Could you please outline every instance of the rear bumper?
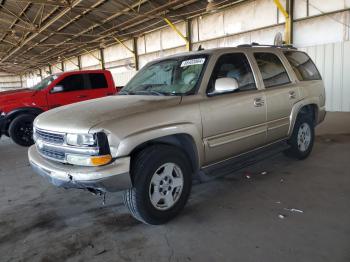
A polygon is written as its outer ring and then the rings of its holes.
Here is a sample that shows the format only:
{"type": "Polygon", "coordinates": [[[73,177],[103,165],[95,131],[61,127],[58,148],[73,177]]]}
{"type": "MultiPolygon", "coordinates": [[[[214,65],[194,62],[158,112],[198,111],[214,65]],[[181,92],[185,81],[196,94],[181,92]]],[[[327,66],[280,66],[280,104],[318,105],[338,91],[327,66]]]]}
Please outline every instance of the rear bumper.
{"type": "Polygon", "coordinates": [[[62,164],[47,160],[40,155],[34,145],[29,149],[28,153],[29,161],[34,171],[40,175],[47,178],[49,182],[58,187],[69,188],[83,189],[106,192],[115,192],[125,190],[132,187],[131,179],[129,173],[130,158],[128,157],[117,159],[112,163],[108,165],[99,167],[81,167],[62,164]]]}
{"type": "Polygon", "coordinates": [[[317,124],[319,124],[324,121],[324,120],[326,116],[326,111],[325,107],[321,107],[323,108],[319,108],[317,120],[317,124]]]}

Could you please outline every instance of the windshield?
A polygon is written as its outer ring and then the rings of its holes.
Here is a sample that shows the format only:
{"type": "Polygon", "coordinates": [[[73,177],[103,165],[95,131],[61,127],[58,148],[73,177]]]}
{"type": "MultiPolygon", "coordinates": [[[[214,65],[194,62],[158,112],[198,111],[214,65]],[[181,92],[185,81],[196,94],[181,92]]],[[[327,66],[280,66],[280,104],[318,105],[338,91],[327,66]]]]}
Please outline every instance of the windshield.
{"type": "Polygon", "coordinates": [[[56,75],[51,75],[45,78],[41,81],[35,85],[31,87],[30,88],[30,89],[37,90],[37,91],[42,90],[52,83],[54,80],[58,78],[58,76],[56,75]]]}
{"type": "Polygon", "coordinates": [[[147,65],[123,88],[119,95],[186,95],[195,93],[197,84],[199,83],[204,66],[206,63],[207,57],[202,55],[203,56],[189,56],[165,60],[147,65]]]}

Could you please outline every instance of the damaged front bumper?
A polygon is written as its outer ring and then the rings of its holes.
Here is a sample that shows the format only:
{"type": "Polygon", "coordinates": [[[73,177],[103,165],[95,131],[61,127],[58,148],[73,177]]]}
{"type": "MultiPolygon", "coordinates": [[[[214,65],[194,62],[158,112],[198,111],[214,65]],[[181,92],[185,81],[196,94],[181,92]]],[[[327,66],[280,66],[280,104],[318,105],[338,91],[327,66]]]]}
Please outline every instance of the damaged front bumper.
{"type": "Polygon", "coordinates": [[[30,163],[35,172],[42,176],[47,178],[51,183],[58,187],[84,189],[96,192],[115,192],[125,190],[131,188],[132,186],[129,170],[130,162],[130,157],[120,158],[108,165],[97,167],[85,167],[68,165],[54,162],[46,159],[41,156],[34,145],[28,150],[28,155],[30,163]]]}

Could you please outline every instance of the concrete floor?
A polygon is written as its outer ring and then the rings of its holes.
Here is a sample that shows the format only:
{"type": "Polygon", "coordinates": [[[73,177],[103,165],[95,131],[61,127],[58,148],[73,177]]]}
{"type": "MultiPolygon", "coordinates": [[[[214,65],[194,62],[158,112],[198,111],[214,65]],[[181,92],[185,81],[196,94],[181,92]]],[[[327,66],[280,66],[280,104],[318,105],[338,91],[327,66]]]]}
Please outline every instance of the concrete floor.
{"type": "Polygon", "coordinates": [[[148,226],[135,221],[122,205],[121,193],[107,196],[107,206],[101,206],[101,199],[88,193],[72,190],[57,189],[32,172],[27,162],[26,149],[16,146],[7,139],[0,139],[0,261],[266,261],[273,262],[318,261],[350,261],[350,120],[350,115],[329,114],[325,123],[320,128],[314,150],[310,158],[304,161],[291,160],[281,154],[222,179],[195,186],[190,201],[180,216],[165,226],[148,226]],[[303,213],[289,211],[284,208],[299,208],[303,213]],[[252,178],[246,179],[248,173],[252,178]]]}

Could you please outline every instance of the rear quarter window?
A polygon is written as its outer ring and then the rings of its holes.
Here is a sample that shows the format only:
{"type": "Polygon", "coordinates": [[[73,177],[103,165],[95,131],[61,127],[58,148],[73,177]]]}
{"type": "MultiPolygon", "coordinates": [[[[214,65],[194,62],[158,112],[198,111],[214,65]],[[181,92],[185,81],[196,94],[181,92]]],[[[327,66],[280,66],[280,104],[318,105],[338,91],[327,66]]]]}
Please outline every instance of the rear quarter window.
{"type": "Polygon", "coordinates": [[[321,80],[321,76],[316,66],[313,62],[312,60],[306,53],[298,51],[286,51],[284,53],[287,59],[291,65],[299,81],[321,80]]]}
{"type": "Polygon", "coordinates": [[[272,87],[285,85],[290,83],[291,82],[286,69],[278,56],[272,53],[259,52],[257,53],[253,53],[255,58],[262,76],[265,87],[266,88],[270,88],[272,87]]]}

